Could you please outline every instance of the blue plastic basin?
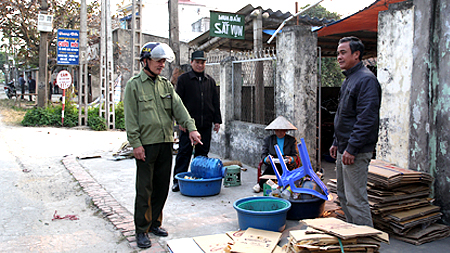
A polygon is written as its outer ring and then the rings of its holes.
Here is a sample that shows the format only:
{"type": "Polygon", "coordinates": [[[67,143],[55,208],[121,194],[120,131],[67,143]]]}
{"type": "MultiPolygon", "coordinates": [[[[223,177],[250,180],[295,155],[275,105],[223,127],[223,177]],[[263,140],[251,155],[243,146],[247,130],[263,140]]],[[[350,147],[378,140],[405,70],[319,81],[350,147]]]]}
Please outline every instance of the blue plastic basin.
{"type": "Polygon", "coordinates": [[[237,212],[239,227],[241,230],[245,230],[249,227],[259,229],[280,232],[284,230],[286,225],[286,214],[291,207],[291,203],[285,199],[266,196],[268,197],[249,197],[236,200],[233,206],[237,212]]]}
{"type": "Polygon", "coordinates": [[[296,200],[290,199],[289,200],[292,206],[287,215],[287,220],[294,220],[311,219],[320,217],[323,213],[325,204],[325,200],[317,197],[310,198],[300,199],[296,200]]]}
{"type": "Polygon", "coordinates": [[[219,194],[221,189],[222,183],[222,177],[207,179],[184,179],[185,176],[191,177],[193,173],[189,172],[185,172],[181,173],[178,173],[175,177],[178,181],[180,189],[181,194],[188,196],[210,196],[219,194]]]}

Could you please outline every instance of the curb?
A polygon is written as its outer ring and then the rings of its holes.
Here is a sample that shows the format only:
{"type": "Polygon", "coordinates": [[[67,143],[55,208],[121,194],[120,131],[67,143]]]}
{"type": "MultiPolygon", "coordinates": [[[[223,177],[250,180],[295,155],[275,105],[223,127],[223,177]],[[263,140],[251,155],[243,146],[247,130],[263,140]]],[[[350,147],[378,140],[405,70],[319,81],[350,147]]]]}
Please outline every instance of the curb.
{"type": "Polygon", "coordinates": [[[128,242],[130,247],[141,252],[152,253],[163,253],[167,252],[162,245],[158,243],[157,239],[149,233],[149,236],[152,243],[152,247],[147,249],[140,250],[137,246],[135,236],[135,230],[133,214],[119,204],[117,200],[102,187],[78,162],[76,157],[72,155],[63,158],[62,162],[66,168],[79,183],[83,190],[91,197],[94,204],[97,207],[101,210],[105,218],[111,222],[121,233],[125,237],[128,242]]]}

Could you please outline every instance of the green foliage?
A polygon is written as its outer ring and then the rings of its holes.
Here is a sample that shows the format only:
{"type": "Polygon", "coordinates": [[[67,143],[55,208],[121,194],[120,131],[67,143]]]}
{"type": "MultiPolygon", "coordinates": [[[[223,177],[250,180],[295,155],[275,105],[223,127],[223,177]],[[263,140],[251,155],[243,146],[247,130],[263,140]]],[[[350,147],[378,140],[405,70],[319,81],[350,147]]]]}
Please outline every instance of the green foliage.
{"type": "MultiPolygon", "coordinates": [[[[2,0],[0,3],[0,29],[5,40],[5,43],[0,46],[6,48],[9,53],[14,51],[15,62],[22,62],[31,67],[39,67],[39,55],[40,34],[37,28],[38,13],[39,15],[42,1],[30,0],[2,0]]],[[[49,45],[49,59],[56,58],[56,42],[57,34],[56,30],[60,28],[71,29],[79,29],[80,15],[80,3],[76,0],[47,0],[48,9],[49,15],[53,15],[53,31],[48,33],[49,45]]],[[[98,25],[99,17],[99,1],[95,1],[87,4],[88,22],[89,27],[98,25]]],[[[49,65],[50,70],[53,64],[53,60],[49,65]]]]}
{"type": "Polygon", "coordinates": [[[21,123],[22,125],[27,126],[42,126],[51,125],[52,117],[51,113],[47,110],[39,107],[36,108],[28,111],[25,115],[21,123]]]}
{"type": "Polygon", "coordinates": [[[99,107],[92,107],[88,109],[88,122],[87,120],[88,126],[90,126],[93,130],[98,131],[104,131],[107,129],[106,124],[106,119],[103,118],[99,116],[99,107]]]}
{"type": "MultiPolygon", "coordinates": [[[[338,20],[342,18],[341,17],[338,13],[329,11],[324,7],[320,6],[322,5],[318,5],[314,7],[303,13],[302,15],[308,15],[311,17],[316,17],[320,19],[322,18],[338,20]]],[[[304,9],[310,6],[310,3],[303,8],[300,9],[304,9]]]]}
{"type": "MultiPolygon", "coordinates": [[[[321,70],[322,76],[322,87],[338,87],[341,85],[343,76],[340,68],[335,58],[323,57],[322,60],[322,66],[321,70]]],[[[340,15],[335,12],[330,12],[325,8],[320,5],[318,5],[303,13],[303,15],[308,15],[312,17],[316,17],[320,19],[322,18],[338,20],[341,19],[340,15]]],[[[308,7],[310,5],[306,5],[303,9],[308,7]]]]}
{"type": "MultiPolygon", "coordinates": [[[[78,125],[78,110],[76,107],[75,103],[69,103],[65,106],[64,119],[64,126],[69,127],[74,127],[78,125]]],[[[59,107],[57,108],[62,110],[62,107],[58,106],[59,107]]]]}
{"type": "MultiPolygon", "coordinates": [[[[62,105],[55,106],[50,106],[46,108],[42,108],[38,107],[27,111],[21,123],[24,126],[61,126],[62,105]]],[[[64,127],[73,127],[78,125],[78,110],[74,103],[69,103],[65,106],[64,119],[64,127]]]]}
{"type": "MultiPolygon", "coordinates": [[[[27,111],[21,123],[24,126],[61,126],[62,105],[58,105],[56,106],[51,106],[44,108],[37,107],[27,111]]],[[[90,107],[88,110],[88,118],[87,123],[94,131],[103,131],[107,130],[106,119],[99,116],[99,107],[90,107]]],[[[75,103],[71,102],[65,106],[64,121],[64,127],[73,127],[78,125],[78,110],[75,103]]],[[[125,129],[123,102],[119,102],[115,108],[115,124],[116,129],[125,129]]]]}
{"type": "Polygon", "coordinates": [[[342,83],[344,76],[342,73],[342,71],[337,63],[336,59],[333,57],[334,58],[323,57],[322,60],[322,68],[321,72],[322,76],[322,87],[340,87],[342,83]]]}
{"type": "Polygon", "coordinates": [[[116,129],[120,129],[125,130],[125,124],[124,113],[124,109],[123,102],[120,102],[116,105],[115,110],[115,127],[116,129]]]}

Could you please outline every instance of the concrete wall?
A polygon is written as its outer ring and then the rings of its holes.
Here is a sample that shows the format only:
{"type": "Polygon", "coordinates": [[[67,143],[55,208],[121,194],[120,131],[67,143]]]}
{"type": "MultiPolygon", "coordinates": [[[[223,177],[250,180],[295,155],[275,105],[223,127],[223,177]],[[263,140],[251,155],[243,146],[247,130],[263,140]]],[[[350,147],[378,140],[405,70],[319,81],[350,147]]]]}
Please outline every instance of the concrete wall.
{"type": "Polygon", "coordinates": [[[299,140],[304,137],[313,167],[316,165],[317,129],[317,34],[312,32],[310,27],[306,26],[292,26],[283,28],[283,32],[277,36],[277,67],[275,91],[275,116],[283,115],[297,127],[296,131],[291,133],[299,140]]]}
{"type": "Polygon", "coordinates": [[[435,178],[431,196],[436,199],[435,204],[439,205],[443,214],[442,221],[450,225],[450,171],[447,167],[450,163],[448,126],[450,125],[450,60],[450,18],[447,14],[450,10],[449,0],[418,1],[414,0],[391,5],[388,11],[379,13],[378,44],[378,75],[383,91],[381,129],[377,152],[377,158],[414,170],[428,172],[435,178]]]}
{"type": "MultiPolygon", "coordinates": [[[[316,99],[317,81],[316,72],[317,40],[316,35],[312,33],[310,27],[297,26],[284,28],[283,32],[277,40],[277,68],[275,90],[275,104],[276,116],[282,115],[288,118],[299,130],[288,132],[298,139],[305,138],[313,167],[316,163],[316,99]]],[[[218,134],[212,134],[211,152],[219,155],[224,158],[241,161],[241,162],[255,167],[259,164],[262,149],[263,139],[272,132],[263,129],[267,126],[239,121],[240,115],[242,83],[241,64],[237,63],[233,64],[234,57],[229,57],[221,62],[220,75],[220,87],[221,109],[223,123],[218,134]]]]}
{"type": "MultiPolygon", "coordinates": [[[[450,158],[449,154],[450,150],[450,136],[448,132],[450,124],[450,76],[449,72],[450,68],[450,16],[447,14],[450,13],[450,4],[448,0],[439,0],[431,2],[435,2],[435,12],[433,17],[434,27],[431,42],[432,53],[431,60],[431,89],[433,90],[431,99],[432,103],[432,121],[434,126],[431,130],[430,143],[431,162],[430,171],[436,179],[435,183],[434,196],[444,215],[443,220],[446,224],[450,224],[450,158]]],[[[423,7],[427,10],[426,6],[423,7]]]]}
{"type": "Polygon", "coordinates": [[[380,128],[378,145],[377,150],[377,157],[394,163],[401,167],[409,168],[409,157],[410,143],[407,141],[411,135],[410,131],[411,103],[411,90],[413,63],[414,32],[413,28],[414,24],[414,11],[412,6],[408,8],[396,11],[388,11],[379,14],[378,51],[378,71],[377,76],[382,88],[382,105],[380,109],[380,128]],[[401,22],[401,26],[397,25],[401,22]]]}

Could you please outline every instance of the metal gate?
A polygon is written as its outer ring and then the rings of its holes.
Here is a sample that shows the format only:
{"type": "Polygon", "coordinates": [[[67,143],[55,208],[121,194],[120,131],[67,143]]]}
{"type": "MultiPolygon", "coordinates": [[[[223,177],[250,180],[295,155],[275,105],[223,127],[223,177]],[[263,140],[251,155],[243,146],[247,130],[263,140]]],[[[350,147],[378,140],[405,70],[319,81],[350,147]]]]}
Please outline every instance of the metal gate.
{"type": "Polygon", "coordinates": [[[220,86],[220,61],[230,56],[234,56],[232,76],[232,80],[239,80],[239,84],[232,83],[233,92],[239,92],[239,94],[233,94],[233,97],[240,97],[240,99],[234,101],[234,108],[240,112],[235,114],[234,119],[246,122],[267,125],[275,118],[274,107],[274,98],[276,70],[276,56],[274,48],[270,48],[261,51],[255,54],[253,51],[249,52],[217,52],[209,53],[206,72],[213,77],[220,86]],[[241,74],[241,78],[235,78],[236,72],[241,74]]]}

